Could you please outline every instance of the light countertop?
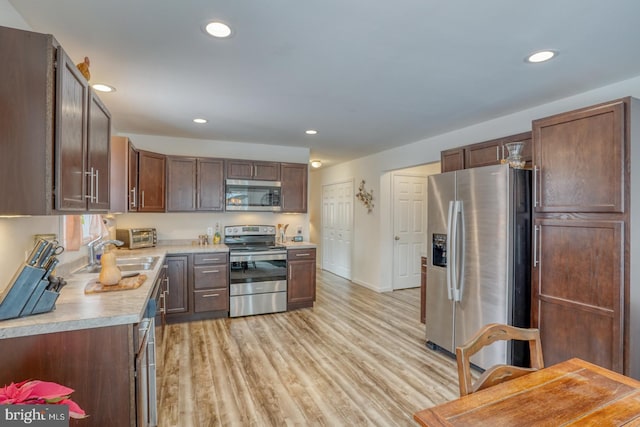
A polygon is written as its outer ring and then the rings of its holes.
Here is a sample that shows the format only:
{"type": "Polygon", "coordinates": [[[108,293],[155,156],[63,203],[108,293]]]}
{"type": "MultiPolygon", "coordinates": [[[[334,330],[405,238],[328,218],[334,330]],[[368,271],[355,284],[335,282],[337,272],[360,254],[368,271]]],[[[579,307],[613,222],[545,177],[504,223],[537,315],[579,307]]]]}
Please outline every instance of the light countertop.
{"type": "MultiPolygon", "coordinates": [[[[83,265],[62,265],[57,268],[56,275],[64,277],[68,284],[60,291],[55,310],[45,313],[0,321],[0,339],[67,331],[138,323],[142,318],[155,281],[164,263],[159,261],[152,270],[139,272],[147,276],[146,280],[138,289],[92,294],[84,294],[85,285],[98,279],[98,274],[74,274],[73,272],[83,265]]],[[[159,243],[158,247],[132,250],[124,249],[117,249],[116,257],[158,256],[163,258],[168,254],[175,254],[217,252],[229,252],[228,246],[221,244],[217,245],[167,244],[159,243]]],[[[286,242],[285,246],[290,249],[316,248],[315,244],[307,242],[286,242]]]]}
{"type": "MultiPolygon", "coordinates": [[[[163,265],[161,258],[152,270],[139,272],[147,276],[146,281],[137,289],[91,294],[84,294],[85,285],[98,279],[98,273],[88,274],[73,274],[73,272],[83,265],[61,266],[57,268],[56,275],[64,277],[68,284],[61,290],[55,309],[51,312],[0,321],[0,339],[65,331],[138,323],[142,318],[155,281],[163,265]]],[[[121,249],[116,251],[116,257],[157,256],[164,258],[166,254],[179,253],[228,252],[226,245],[208,245],[204,246],[184,245],[165,245],[152,248],[131,250],[121,249]]]]}

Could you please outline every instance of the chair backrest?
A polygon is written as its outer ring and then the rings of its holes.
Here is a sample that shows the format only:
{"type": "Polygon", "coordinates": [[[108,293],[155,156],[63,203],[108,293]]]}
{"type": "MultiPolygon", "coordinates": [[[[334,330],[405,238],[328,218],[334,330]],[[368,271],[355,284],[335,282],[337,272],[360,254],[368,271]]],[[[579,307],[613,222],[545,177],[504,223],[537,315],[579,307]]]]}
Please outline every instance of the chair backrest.
{"type": "Polygon", "coordinates": [[[524,375],[536,370],[542,369],[544,365],[540,337],[538,329],[527,329],[501,324],[492,323],[487,325],[477,332],[475,336],[462,346],[456,348],[456,355],[458,370],[460,397],[524,375]],[[520,340],[529,342],[530,356],[531,363],[529,368],[506,365],[498,365],[488,368],[479,378],[476,383],[472,385],[470,358],[482,348],[500,340],[520,340]]]}

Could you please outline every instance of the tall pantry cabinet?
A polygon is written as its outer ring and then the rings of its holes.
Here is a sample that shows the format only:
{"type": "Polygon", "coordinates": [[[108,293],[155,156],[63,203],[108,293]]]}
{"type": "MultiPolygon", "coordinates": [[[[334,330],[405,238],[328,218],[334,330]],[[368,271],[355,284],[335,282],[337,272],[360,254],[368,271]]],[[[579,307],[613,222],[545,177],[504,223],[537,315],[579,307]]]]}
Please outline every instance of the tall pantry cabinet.
{"type": "MultiPolygon", "coordinates": [[[[633,359],[640,360],[638,335],[640,331],[639,318],[632,318],[633,311],[638,312],[638,282],[631,279],[632,252],[640,256],[640,249],[631,247],[631,166],[632,150],[638,150],[638,133],[632,131],[632,123],[638,123],[638,100],[626,98],[533,121],[534,217],[534,238],[532,324],[540,329],[545,364],[550,365],[572,357],[579,357],[604,367],[638,377],[640,367],[633,359]]],[[[640,166],[640,157],[635,153],[635,165],[640,166]]]]}

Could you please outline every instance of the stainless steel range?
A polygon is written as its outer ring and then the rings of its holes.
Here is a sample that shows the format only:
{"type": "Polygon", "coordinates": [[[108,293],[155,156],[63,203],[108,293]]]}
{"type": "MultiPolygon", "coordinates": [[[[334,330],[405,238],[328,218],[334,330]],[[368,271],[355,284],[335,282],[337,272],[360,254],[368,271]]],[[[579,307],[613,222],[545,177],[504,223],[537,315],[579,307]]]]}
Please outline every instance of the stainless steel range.
{"type": "Polygon", "coordinates": [[[287,305],[287,252],[285,247],[276,245],[276,230],[274,226],[264,225],[237,225],[224,227],[224,242],[230,249],[230,317],[235,317],[286,311],[287,305]]]}

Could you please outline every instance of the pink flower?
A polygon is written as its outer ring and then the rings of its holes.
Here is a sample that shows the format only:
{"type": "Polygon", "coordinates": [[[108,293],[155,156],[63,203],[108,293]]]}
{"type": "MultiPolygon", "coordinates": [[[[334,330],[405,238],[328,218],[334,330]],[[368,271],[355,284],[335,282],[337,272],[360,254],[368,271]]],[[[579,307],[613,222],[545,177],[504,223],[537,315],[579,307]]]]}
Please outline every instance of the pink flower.
{"type": "Polygon", "coordinates": [[[66,404],[69,408],[69,417],[78,419],[86,417],[84,410],[83,411],[77,403],[68,398],[74,390],[56,383],[36,380],[27,380],[16,384],[12,383],[0,389],[0,404],[66,404]]]}

